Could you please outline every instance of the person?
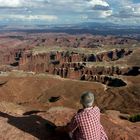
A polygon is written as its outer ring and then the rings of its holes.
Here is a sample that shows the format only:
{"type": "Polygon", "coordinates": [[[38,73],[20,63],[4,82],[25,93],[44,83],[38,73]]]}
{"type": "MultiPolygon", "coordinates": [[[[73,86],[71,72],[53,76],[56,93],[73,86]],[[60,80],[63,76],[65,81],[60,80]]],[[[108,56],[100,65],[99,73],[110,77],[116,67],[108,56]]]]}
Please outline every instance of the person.
{"type": "MultiPolygon", "coordinates": [[[[94,101],[94,94],[91,92],[84,92],[81,96],[80,103],[82,104],[83,108],[78,111],[74,116],[71,121],[67,126],[63,127],[63,131],[69,132],[68,133],[72,140],[108,140],[108,138],[103,128],[103,127],[100,122],[100,109],[96,106],[93,107],[94,101]]],[[[62,131],[62,128],[58,128],[59,130],[61,129],[62,131]]]]}

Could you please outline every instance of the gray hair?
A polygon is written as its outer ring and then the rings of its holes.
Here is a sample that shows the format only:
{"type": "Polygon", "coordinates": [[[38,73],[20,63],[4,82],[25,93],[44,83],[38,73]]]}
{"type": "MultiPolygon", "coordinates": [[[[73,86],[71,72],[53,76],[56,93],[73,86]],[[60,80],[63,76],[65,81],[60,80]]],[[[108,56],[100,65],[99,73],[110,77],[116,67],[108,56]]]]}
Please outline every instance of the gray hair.
{"type": "Polygon", "coordinates": [[[80,101],[83,106],[87,108],[88,107],[92,107],[92,106],[94,102],[94,94],[91,92],[88,91],[84,92],[81,96],[81,97],[80,101]]]}

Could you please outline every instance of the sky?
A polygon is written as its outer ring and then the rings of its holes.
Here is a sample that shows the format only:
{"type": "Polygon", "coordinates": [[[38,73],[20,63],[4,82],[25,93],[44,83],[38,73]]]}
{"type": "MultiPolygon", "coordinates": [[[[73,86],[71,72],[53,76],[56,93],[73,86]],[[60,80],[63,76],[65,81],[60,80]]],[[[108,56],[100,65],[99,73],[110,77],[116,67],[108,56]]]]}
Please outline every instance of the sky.
{"type": "Polygon", "coordinates": [[[103,23],[110,22],[123,25],[139,25],[140,23],[140,0],[0,0],[0,24],[3,25],[38,25],[63,24],[73,24],[87,22],[99,22],[103,23]]]}

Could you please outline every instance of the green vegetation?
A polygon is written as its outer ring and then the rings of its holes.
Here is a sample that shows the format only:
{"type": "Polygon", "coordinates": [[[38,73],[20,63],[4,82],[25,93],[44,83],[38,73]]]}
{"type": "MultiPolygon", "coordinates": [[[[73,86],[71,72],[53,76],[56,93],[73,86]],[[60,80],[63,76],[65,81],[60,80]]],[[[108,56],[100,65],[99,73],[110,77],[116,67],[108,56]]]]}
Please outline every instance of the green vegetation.
{"type": "Polygon", "coordinates": [[[140,114],[135,114],[137,115],[133,115],[129,117],[129,121],[134,122],[140,122],[140,114]]]}

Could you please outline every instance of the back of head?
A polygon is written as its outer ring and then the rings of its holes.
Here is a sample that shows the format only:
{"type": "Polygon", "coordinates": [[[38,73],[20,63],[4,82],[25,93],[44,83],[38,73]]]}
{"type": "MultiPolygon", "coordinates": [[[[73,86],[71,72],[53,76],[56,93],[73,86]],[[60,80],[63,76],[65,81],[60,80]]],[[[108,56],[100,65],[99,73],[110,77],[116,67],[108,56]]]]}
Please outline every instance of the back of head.
{"type": "Polygon", "coordinates": [[[80,101],[81,103],[85,108],[92,107],[92,106],[94,102],[94,94],[92,92],[86,91],[88,92],[84,92],[81,96],[81,100],[80,101]]]}

